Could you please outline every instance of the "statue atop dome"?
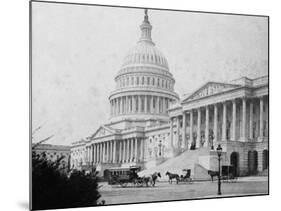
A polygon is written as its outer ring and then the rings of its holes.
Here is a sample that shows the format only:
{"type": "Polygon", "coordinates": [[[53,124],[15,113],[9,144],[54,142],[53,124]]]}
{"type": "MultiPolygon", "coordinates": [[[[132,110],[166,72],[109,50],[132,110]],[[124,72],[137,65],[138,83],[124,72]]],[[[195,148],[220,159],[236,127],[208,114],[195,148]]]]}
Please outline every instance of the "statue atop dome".
{"type": "Polygon", "coordinates": [[[145,9],[144,12],[145,14],[143,22],[140,27],[141,29],[141,35],[140,42],[144,41],[154,45],[153,41],[152,43],[151,33],[152,27],[149,21],[148,16],[148,9],[145,9]]]}
{"type": "Polygon", "coordinates": [[[148,9],[145,9],[144,13],[145,11],[144,22],[149,23],[148,16],[148,9]]]}

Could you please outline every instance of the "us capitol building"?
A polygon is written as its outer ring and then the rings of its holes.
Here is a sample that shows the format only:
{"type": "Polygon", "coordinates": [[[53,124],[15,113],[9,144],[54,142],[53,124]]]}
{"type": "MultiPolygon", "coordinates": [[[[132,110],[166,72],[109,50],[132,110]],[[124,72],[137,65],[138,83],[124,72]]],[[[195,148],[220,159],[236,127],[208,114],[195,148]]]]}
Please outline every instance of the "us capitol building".
{"type": "Polygon", "coordinates": [[[83,169],[95,167],[102,176],[105,169],[116,167],[128,167],[134,165],[140,166],[146,171],[157,169],[164,171],[170,170],[179,172],[184,168],[191,168],[193,177],[203,178],[207,170],[217,169],[216,148],[219,143],[223,149],[223,163],[234,166],[236,175],[267,174],[268,160],[268,75],[252,79],[244,77],[226,83],[218,82],[209,82],[200,87],[196,91],[182,99],[174,90],[175,80],[169,69],[167,60],[152,40],[151,35],[152,28],[146,10],[143,22],[140,26],[141,35],[136,45],[127,54],[120,69],[115,78],[116,88],[109,96],[110,110],[110,119],[108,123],[101,126],[90,136],[72,144],[71,151],[71,167],[77,169],[83,169]]]}

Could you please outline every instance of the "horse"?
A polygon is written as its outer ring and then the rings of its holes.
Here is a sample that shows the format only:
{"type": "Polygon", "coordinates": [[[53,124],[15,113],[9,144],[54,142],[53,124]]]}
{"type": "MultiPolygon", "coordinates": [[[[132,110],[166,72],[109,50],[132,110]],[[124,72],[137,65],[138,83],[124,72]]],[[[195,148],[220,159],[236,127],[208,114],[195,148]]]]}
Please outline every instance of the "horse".
{"type": "Polygon", "coordinates": [[[172,179],[174,179],[175,177],[177,185],[179,181],[179,175],[178,174],[174,174],[167,171],[166,174],[167,176],[168,174],[169,179],[170,180],[168,180],[171,185],[172,183],[172,179]]]}
{"type": "Polygon", "coordinates": [[[208,170],[208,175],[212,176],[211,177],[212,183],[213,181],[213,177],[218,176],[219,176],[219,172],[217,171],[208,170]]]}
{"type": "Polygon", "coordinates": [[[156,172],[152,174],[151,177],[151,181],[150,181],[152,186],[154,187],[157,179],[159,176],[161,179],[161,175],[160,172],[156,172]]]}
{"type": "Polygon", "coordinates": [[[144,176],[143,175],[142,180],[146,185],[148,187],[149,182],[150,184],[150,185],[154,187],[156,182],[156,180],[159,176],[161,179],[161,175],[160,172],[156,172],[148,176],[144,176]]]}

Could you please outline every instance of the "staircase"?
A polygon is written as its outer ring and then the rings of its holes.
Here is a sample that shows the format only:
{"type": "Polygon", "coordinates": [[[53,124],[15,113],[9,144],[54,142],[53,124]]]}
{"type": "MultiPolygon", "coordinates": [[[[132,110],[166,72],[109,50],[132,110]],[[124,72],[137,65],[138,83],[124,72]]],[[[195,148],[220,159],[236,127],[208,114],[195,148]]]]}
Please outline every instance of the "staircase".
{"type": "Polygon", "coordinates": [[[188,150],[175,157],[169,159],[157,166],[152,168],[146,169],[138,173],[139,176],[143,176],[152,174],[155,172],[160,172],[161,176],[162,177],[158,179],[161,181],[162,180],[163,181],[168,179],[169,178],[165,175],[167,171],[181,175],[186,174],[181,170],[186,169],[191,169],[191,177],[193,177],[195,164],[199,163],[198,162],[198,157],[202,155],[208,155],[208,149],[204,148],[199,148],[201,149],[192,150],[188,150]]]}

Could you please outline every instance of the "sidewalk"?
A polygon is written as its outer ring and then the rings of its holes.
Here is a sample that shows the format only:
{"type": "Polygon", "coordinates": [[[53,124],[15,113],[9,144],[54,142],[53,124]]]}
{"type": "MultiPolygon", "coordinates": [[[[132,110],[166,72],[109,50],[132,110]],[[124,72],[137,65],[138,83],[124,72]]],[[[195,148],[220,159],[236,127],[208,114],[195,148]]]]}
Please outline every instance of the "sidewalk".
{"type": "Polygon", "coordinates": [[[246,182],[263,182],[268,181],[268,176],[248,176],[246,177],[238,177],[237,181],[246,182]]]}

